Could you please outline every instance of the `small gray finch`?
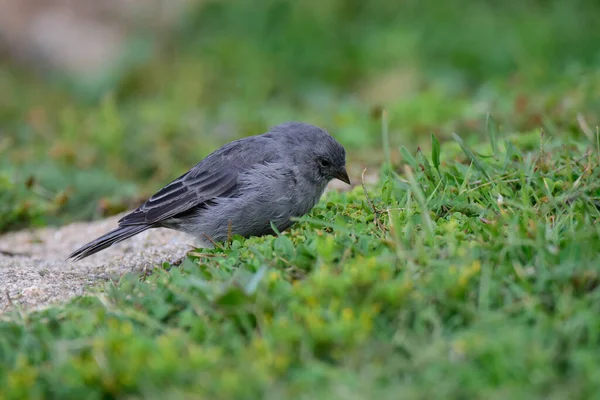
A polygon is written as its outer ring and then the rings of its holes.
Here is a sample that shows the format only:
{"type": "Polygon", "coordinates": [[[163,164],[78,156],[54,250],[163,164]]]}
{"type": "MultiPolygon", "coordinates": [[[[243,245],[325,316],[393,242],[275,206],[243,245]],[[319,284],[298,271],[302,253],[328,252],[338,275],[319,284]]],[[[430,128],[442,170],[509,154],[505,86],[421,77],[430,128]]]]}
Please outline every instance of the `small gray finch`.
{"type": "Polygon", "coordinates": [[[230,235],[237,234],[246,237],[273,234],[271,223],[281,232],[293,225],[292,218],[305,215],[316,205],[329,181],[336,178],[350,185],[345,165],[345,149],[326,131],[313,125],[296,122],[289,122],[273,127],[266,133],[237,140],[223,146],[209,155],[190,170],[157,192],[145,203],[119,220],[117,228],[76,250],[68,258],[77,261],[151,228],[168,228],[184,232],[199,239],[201,243],[226,241],[230,235]]]}

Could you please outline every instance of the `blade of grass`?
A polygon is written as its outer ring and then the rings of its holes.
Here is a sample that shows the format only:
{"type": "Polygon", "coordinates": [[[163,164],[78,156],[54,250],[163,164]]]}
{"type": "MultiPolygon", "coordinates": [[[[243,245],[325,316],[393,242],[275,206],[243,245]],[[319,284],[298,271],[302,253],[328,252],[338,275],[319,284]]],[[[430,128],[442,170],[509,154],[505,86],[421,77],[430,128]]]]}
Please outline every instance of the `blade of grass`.
{"type": "Polygon", "coordinates": [[[599,127],[596,127],[596,140],[597,154],[598,162],[600,165],[600,131],[599,127]]]}
{"type": "Polygon", "coordinates": [[[469,187],[472,170],[473,163],[470,163],[466,173],[463,179],[463,181],[459,189],[459,194],[461,194],[465,192],[468,188],[469,187]]]}
{"type": "Polygon", "coordinates": [[[421,188],[417,182],[410,167],[405,166],[404,171],[407,178],[411,187],[411,191],[415,197],[419,205],[424,226],[429,238],[432,239],[434,235],[434,225],[429,214],[429,210],[427,206],[425,196],[421,188]]]}
{"type": "Polygon", "coordinates": [[[389,138],[389,123],[388,112],[384,109],[381,114],[382,132],[382,141],[385,159],[385,168],[386,170],[391,168],[391,156],[389,138]]]}
{"type": "Polygon", "coordinates": [[[505,142],[505,160],[503,168],[503,172],[505,172],[510,164],[514,155],[515,156],[521,157],[520,153],[519,152],[512,143],[511,141],[507,140],[505,142]]]}
{"type": "Polygon", "coordinates": [[[419,168],[424,174],[427,179],[428,180],[433,183],[437,183],[437,179],[435,179],[433,171],[431,166],[425,155],[419,147],[415,158],[418,164],[419,168]]]}
{"type": "Polygon", "coordinates": [[[437,138],[433,132],[431,132],[432,152],[432,162],[434,166],[434,167],[439,173],[440,159],[440,144],[437,138]]]}
{"type": "Polygon", "coordinates": [[[465,154],[473,163],[478,170],[479,170],[489,181],[490,177],[485,167],[482,162],[478,159],[471,149],[465,144],[462,138],[455,133],[452,133],[453,138],[458,142],[461,148],[465,154]]]}
{"type": "Polygon", "coordinates": [[[486,129],[495,158],[499,153],[497,141],[498,133],[499,130],[496,122],[493,118],[489,112],[486,118],[486,129]]]}
{"type": "Polygon", "coordinates": [[[406,147],[402,146],[400,149],[400,152],[402,156],[406,162],[411,168],[416,169],[417,167],[417,163],[415,159],[411,154],[406,147]]]}

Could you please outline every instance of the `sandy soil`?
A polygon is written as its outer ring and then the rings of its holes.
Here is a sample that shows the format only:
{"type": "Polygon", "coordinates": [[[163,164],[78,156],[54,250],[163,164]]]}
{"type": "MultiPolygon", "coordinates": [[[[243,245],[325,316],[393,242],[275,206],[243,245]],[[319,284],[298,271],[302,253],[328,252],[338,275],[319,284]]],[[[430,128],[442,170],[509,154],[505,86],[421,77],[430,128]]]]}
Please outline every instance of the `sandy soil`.
{"type": "Polygon", "coordinates": [[[72,297],[83,294],[86,288],[110,279],[114,279],[125,273],[151,269],[164,262],[175,263],[181,260],[194,242],[192,238],[181,233],[165,229],[152,229],[80,261],[76,263],[67,262],[66,257],[81,245],[116,227],[120,215],[106,219],[88,223],[77,223],[57,228],[46,228],[35,230],[15,232],[0,236],[0,313],[15,308],[31,310],[42,308],[50,304],[67,300],[72,297]]]}

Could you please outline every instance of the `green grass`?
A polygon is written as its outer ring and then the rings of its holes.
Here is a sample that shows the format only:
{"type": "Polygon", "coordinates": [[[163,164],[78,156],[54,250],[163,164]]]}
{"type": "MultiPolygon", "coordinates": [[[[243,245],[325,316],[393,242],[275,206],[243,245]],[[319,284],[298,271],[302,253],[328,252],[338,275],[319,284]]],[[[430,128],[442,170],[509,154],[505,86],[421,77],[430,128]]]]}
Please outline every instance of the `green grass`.
{"type": "MultiPolygon", "coordinates": [[[[69,303],[38,312],[13,311],[0,319],[0,398],[136,398],[279,399],[380,398],[591,399],[600,394],[600,140],[598,135],[600,96],[598,7],[592,0],[504,1],[501,6],[473,0],[447,2],[331,0],[293,2],[266,0],[259,4],[207,1],[188,13],[165,46],[149,59],[102,81],[105,86],[38,76],[3,60],[0,66],[0,231],[102,217],[134,206],[220,145],[286,120],[301,120],[325,127],[348,149],[350,173],[358,177],[364,166],[380,173],[380,184],[343,193],[329,193],[307,217],[281,236],[235,240],[221,248],[195,254],[178,266],[163,266],[148,276],[127,275],[69,303]]],[[[145,56],[130,48],[133,60],[145,56]]]]}
{"type": "Polygon", "coordinates": [[[574,140],[541,134],[539,130],[512,135],[503,134],[492,119],[488,120],[487,143],[471,146],[470,141],[437,142],[434,136],[431,153],[403,151],[405,160],[383,176],[381,185],[368,188],[368,198],[360,185],[348,193],[329,193],[310,214],[283,236],[234,240],[226,246],[190,256],[181,266],[163,266],[147,277],[124,276],[97,295],[79,298],[66,305],[34,313],[12,313],[0,322],[0,386],[4,398],[269,398],[472,398],[594,398],[600,390],[600,290],[600,157],[598,136],[574,140]]]}

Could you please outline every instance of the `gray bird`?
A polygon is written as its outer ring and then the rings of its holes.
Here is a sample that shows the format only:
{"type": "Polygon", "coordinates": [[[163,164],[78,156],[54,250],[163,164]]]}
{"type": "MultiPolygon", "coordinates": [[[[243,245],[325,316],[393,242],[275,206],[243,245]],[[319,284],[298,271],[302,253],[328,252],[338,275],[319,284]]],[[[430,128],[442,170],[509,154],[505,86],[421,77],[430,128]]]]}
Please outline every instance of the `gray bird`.
{"type": "Polygon", "coordinates": [[[77,261],[151,228],[168,228],[184,232],[194,236],[204,243],[225,241],[230,235],[237,234],[246,237],[273,234],[271,223],[281,232],[293,225],[291,218],[307,214],[319,200],[328,182],[336,178],[350,185],[345,165],[345,148],[323,129],[309,124],[290,122],[273,127],[266,133],[237,140],[223,146],[209,155],[190,170],[160,190],[141,206],[118,221],[118,228],[81,247],[70,255],[69,259],[77,261]]]}

